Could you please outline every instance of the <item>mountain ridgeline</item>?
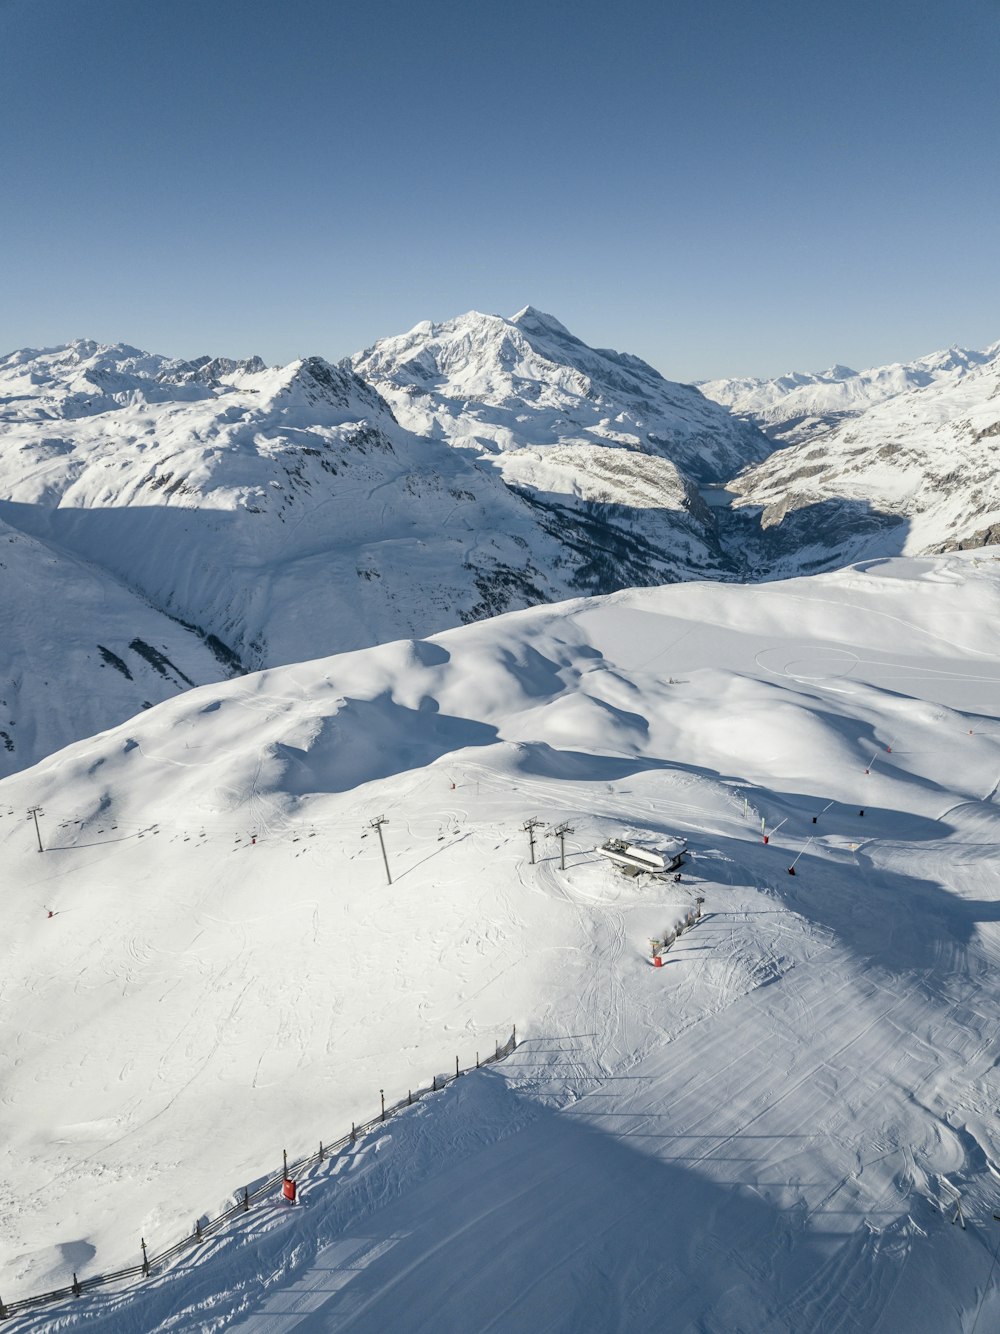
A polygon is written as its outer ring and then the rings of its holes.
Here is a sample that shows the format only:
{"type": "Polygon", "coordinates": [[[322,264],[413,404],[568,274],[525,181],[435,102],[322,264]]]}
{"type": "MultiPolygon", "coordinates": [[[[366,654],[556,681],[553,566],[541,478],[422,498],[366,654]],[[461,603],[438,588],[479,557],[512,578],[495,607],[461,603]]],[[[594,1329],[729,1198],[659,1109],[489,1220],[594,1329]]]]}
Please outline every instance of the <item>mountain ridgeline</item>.
{"type": "Polygon", "coordinates": [[[0,661],[0,773],[12,771],[193,684],[435,631],[539,603],[693,579],[756,580],[833,567],[865,557],[943,549],[997,539],[1000,503],[992,461],[1000,427],[1000,350],[928,358],[922,367],[785,379],[754,388],[673,384],[637,357],[585,345],[556,320],[528,306],[510,319],[474,313],[384,340],[338,365],[311,356],[281,367],[211,356],[185,361],[87,341],[0,358],[0,606],[9,634],[0,661]],[[809,384],[841,405],[804,402],[809,384]],[[796,425],[782,435],[780,412],[796,425]]]}

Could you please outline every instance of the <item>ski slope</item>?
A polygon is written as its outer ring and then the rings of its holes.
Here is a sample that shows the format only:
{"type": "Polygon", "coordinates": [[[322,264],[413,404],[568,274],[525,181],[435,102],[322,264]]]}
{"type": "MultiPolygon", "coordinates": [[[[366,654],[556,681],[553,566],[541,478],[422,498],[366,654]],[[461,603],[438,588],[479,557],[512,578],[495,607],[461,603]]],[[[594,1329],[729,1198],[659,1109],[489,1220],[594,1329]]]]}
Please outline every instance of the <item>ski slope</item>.
{"type": "Polygon", "coordinates": [[[965,1331],[996,1328],[1000,1299],[986,1284],[1000,1230],[998,1095],[1000,557],[991,552],[881,562],[766,586],[678,585],[531,609],[437,635],[286,667],[194,690],[0,783],[0,844],[8,874],[8,928],[0,942],[1,1295],[8,1301],[135,1260],[140,1236],[159,1251],[280,1164],[377,1112],[380,1088],[393,1100],[519,1030],[515,1055],[422,1100],[304,1179],[301,1206],[263,1205],[135,1293],[98,1292],[9,1324],[12,1329],[183,1330],[635,1330],[656,1322],[678,1331],[965,1331]],[[592,850],[611,834],[653,846],[677,833],[692,850],[681,883],[627,880],[592,850]],[[706,915],[653,970],[647,944],[685,913],[698,895],[706,915]],[[381,814],[393,881],[387,885],[370,820],[381,814]],[[38,802],[47,851],[39,855],[24,811],[38,802]],[[521,825],[543,819],[534,866],[521,825]],[[570,824],[564,873],[550,827],[570,824]],[[960,1197],[967,1229],[949,1223],[960,1197]]]}

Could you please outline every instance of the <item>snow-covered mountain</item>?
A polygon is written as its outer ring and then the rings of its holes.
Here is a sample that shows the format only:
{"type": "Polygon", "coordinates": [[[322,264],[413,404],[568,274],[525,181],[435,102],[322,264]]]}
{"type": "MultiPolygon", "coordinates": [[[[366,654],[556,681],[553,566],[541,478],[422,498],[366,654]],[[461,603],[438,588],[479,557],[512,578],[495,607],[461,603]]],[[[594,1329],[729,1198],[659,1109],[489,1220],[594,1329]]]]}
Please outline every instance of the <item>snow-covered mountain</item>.
{"type": "Polygon", "coordinates": [[[8,887],[0,946],[0,1293],[7,1302],[140,1259],[140,1237],[155,1254],[280,1165],[283,1145],[293,1161],[394,1101],[519,1029],[516,1056],[400,1112],[299,1180],[305,1207],[265,1202],[128,1293],[102,1289],[10,1321],[13,1332],[270,1329],[557,1330],[586,1334],[655,1327],[806,1334],[846,1328],[928,1334],[970,1328],[982,1296],[987,1329],[1000,1319],[996,1290],[986,1293],[1000,1157],[996,1052],[1000,929],[997,701],[1000,697],[1000,561],[996,552],[876,563],[824,576],[756,587],[693,583],[536,608],[442,633],[201,687],[0,782],[0,854],[8,887]],[[614,834],[654,847],[679,834],[691,845],[682,883],[627,880],[592,849],[614,834]],[[704,920],[652,968],[649,947],[695,906],[704,897],[704,920]],[[387,884],[370,820],[381,814],[393,881],[387,884]],[[43,856],[22,812],[42,802],[43,856]],[[533,865],[523,823],[541,818],[533,865]],[[570,825],[563,872],[554,825],[570,825]],[[967,1230],[950,1224],[960,1199],[967,1230]]]}
{"type": "Polygon", "coordinates": [[[954,347],[905,363],[896,363],[857,372],[840,364],[820,373],[792,372],[771,380],[748,377],[700,382],[698,388],[707,397],[727,407],[738,416],[756,423],[774,441],[788,445],[806,442],[874,406],[917,389],[955,383],[971,371],[1000,356],[1000,342],[980,352],[954,347]]]}
{"type": "Polygon", "coordinates": [[[664,518],[698,507],[693,488],[700,482],[727,477],[770,451],[760,433],[705,398],[694,386],[670,382],[637,357],[587,346],[553,317],[528,306],[509,319],[473,312],[440,324],[422,323],[404,335],[384,339],[352,358],[351,365],[386,397],[400,421],[416,433],[445,440],[492,461],[508,481],[547,502],[570,507],[592,501],[630,507],[632,523],[653,512],[647,533],[664,541],[664,518]]]}
{"type": "Polygon", "coordinates": [[[222,645],[152,608],[146,600],[99,568],[0,523],[0,776],[22,769],[76,739],[88,736],[195,685],[220,681],[236,671],[222,645]]]}
{"type": "MultiPolygon", "coordinates": [[[[465,362],[466,391],[483,393],[482,407],[467,404],[468,416],[521,418],[522,444],[510,469],[497,469],[438,428],[418,433],[401,426],[380,394],[351,370],[311,357],[269,370],[259,359],[174,361],[124,345],[104,346],[85,341],[49,350],[23,350],[0,360],[0,521],[34,543],[20,551],[85,568],[96,589],[104,572],[112,602],[133,591],[148,621],[154,609],[181,624],[153,638],[169,659],[185,626],[236,671],[296,661],[446,627],[567,595],[723,573],[727,567],[712,516],[670,457],[675,452],[688,470],[727,468],[761,457],[761,438],[689,388],[670,386],[637,359],[586,349],[556,323],[523,311],[518,324],[479,316],[456,322],[476,358],[465,362]],[[512,386],[535,403],[535,427],[515,406],[512,386]],[[568,509],[557,492],[570,476],[576,497],[568,509]]],[[[127,688],[108,714],[97,707],[104,694],[72,676],[90,702],[72,731],[58,709],[35,747],[27,742],[37,724],[11,711],[24,741],[7,763],[32,763],[46,750],[129,715],[151,692],[127,688]]],[[[66,633],[97,653],[87,599],[78,600],[80,628],[66,633]]],[[[0,680],[20,680],[20,666],[0,655],[0,680]]],[[[212,654],[192,680],[215,680],[212,654]]],[[[412,411],[406,420],[422,429],[426,420],[412,411]]],[[[368,356],[372,366],[385,363],[386,352],[368,356]]]]}
{"type": "Polygon", "coordinates": [[[999,355],[959,376],[904,393],[875,406],[811,442],[779,450],[729,483],[729,489],[738,494],[737,511],[753,517],[747,531],[760,565],[770,576],[839,566],[866,555],[930,553],[991,544],[1000,540],[1000,359],[999,355]]]}
{"type": "Polygon", "coordinates": [[[998,516],[993,455],[998,357],[975,366],[973,353],[927,359],[907,369],[834,381],[838,393],[898,393],[805,447],[773,453],[764,435],[691,387],[671,383],[635,357],[587,347],[555,320],[528,307],[510,320],[474,313],[382,342],[340,367],[309,357],[278,368],[214,357],[189,362],[83,341],[52,350],[23,350],[0,360],[0,525],[19,540],[20,574],[0,571],[0,593],[10,621],[62,572],[51,598],[63,633],[55,638],[30,630],[0,647],[0,772],[34,762],[54,747],[113,723],[175,687],[145,660],[126,674],[113,665],[135,639],[178,666],[182,684],[431,632],[538,602],[691,578],[767,578],[844,564],[867,555],[925,551],[992,540],[998,516]],[[22,683],[66,679],[51,663],[75,643],[70,692],[87,703],[72,707],[22,683]],[[735,476],[736,511],[711,509],[701,495],[704,483],[735,476]],[[901,392],[917,376],[931,382],[901,392]]]}
{"type": "Polygon", "coordinates": [[[217,637],[245,668],[295,661],[446,625],[554,595],[548,574],[560,564],[560,545],[539,530],[530,509],[495,478],[439,443],[423,441],[400,429],[378,394],[350,372],[311,357],[270,371],[258,363],[174,363],[129,349],[81,343],[47,353],[19,353],[0,364],[5,413],[0,438],[0,516],[10,525],[102,567],[135,588],[160,609],[217,637]]]}

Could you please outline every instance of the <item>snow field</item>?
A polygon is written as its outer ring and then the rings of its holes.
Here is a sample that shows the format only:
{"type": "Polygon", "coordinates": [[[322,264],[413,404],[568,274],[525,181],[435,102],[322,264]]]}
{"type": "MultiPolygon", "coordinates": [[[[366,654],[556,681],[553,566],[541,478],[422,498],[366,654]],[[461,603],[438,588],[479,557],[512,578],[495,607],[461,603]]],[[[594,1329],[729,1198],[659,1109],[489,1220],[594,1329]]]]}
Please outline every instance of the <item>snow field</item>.
{"type": "Polygon", "coordinates": [[[314,1185],[301,1214],[262,1214],[260,1245],[222,1237],[131,1301],[95,1293],[52,1315],[52,1327],[290,1329],[634,1329],[668,1308],[676,1330],[968,1329],[988,1269],[1000,1160],[996,1124],[997,807],[997,566],[962,558],[894,563],[760,589],[683,586],[530,610],[434,637],[266,672],[176,698],[0,784],[0,844],[15,888],[0,969],[4,1205],[0,1291],[7,1301],[132,1258],[140,1237],[161,1250],[289,1154],[309,1152],[379,1106],[503,1039],[514,1021],[525,1041],[511,1060],[407,1112],[314,1185]],[[675,832],[687,836],[693,853],[681,884],[629,882],[590,850],[611,833],[650,843],[675,832]],[[647,947],[698,895],[706,917],[652,970],[647,947]],[[573,825],[561,874],[556,841],[540,830],[538,866],[528,865],[526,817],[573,825]],[[39,856],[23,812],[38,801],[49,851],[39,856]],[[386,881],[370,820],[382,814],[394,884],[386,881]],[[969,1232],[946,1222],[960,1192],[969,1232]]]}

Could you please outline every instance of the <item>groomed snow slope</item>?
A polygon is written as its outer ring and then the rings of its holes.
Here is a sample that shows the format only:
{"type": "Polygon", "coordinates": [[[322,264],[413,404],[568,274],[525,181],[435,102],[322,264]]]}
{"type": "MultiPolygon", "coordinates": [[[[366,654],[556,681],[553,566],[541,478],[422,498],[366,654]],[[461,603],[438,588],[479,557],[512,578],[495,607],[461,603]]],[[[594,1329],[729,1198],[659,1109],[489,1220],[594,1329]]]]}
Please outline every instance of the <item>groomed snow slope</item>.
{"type": "Polygon", "coordinates": [[[1000,1182],[995,1056],[998,1036],[1000,556],[886,562],[760,588],[691,584],[529,610],[439,635],[290,667],[190,692],[0,783],[0,833],[10,923],[0,943],[3,1298],[9,1300],[136,1259],[139,1236],[158,1251],[279,1164],[377,1111],[380,1087],[393,1099],[517,1029],[523,1043],[507,1064],[467,1078],[389,1123],[308,1181],[302,1209],[260,1206],[240,1226],[130,1297],[96,1293],[12,1328],[323,1330],[636,1330],[658,1321],[677,1331],[969,1330],[989,1271],[1000,1182]],[[693,855],[681,885],[626,881],[591,849],[617,833],[654,844],[671,832],[687,836],[693,855]],[[654,971],[647,947],[699,893],[707,916],[654,971]],[[551,838],[532,868],[521,824],[529,816],[572,825],[564,874],[551,838]],[[394,879],[387,887],[369,819],[382,813],[394,879]],[[41,801],[48,852],[39,855],[23,811],[41,801]],[[969,1230],[948,1224],[959,1192],[969,1230]]]}

